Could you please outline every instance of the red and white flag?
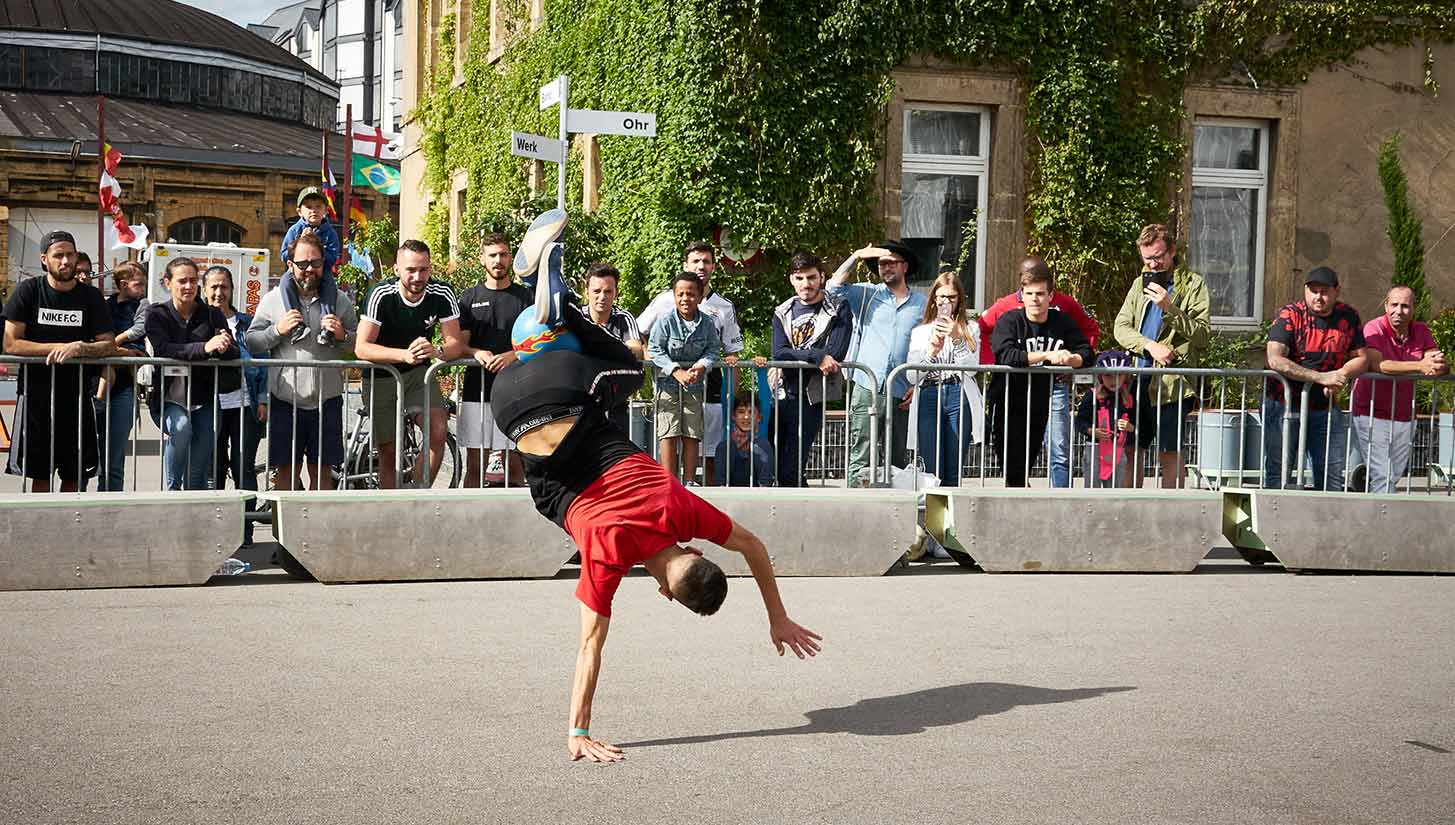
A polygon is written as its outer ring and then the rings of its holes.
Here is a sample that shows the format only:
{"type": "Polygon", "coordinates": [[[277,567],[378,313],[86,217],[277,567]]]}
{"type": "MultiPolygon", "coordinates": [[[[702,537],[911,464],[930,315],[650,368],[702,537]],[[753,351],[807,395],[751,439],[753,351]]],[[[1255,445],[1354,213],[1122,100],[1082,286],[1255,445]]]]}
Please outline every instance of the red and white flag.
{"type": "Polygon", "coordinates": [[[99,211],[112,217],[112,225],[106,228],[107,248],[125,248],[146,249],[149,231],[145,225],[128,225],[120,204],[122,189],[115,177],[116,170],[122,158],[121,154],[109,144],[103,144],[103,170],[100,176],[98,193],[99,199],[99,211]]]}
{"type": "Polygon", "coordinates": [[[398,160],[402,158],[402,141],[399,134],[385,131],[378,127],[362,122],[354,122],[351,129],[352,153],[365,156],[374,160],[398,160]]]}

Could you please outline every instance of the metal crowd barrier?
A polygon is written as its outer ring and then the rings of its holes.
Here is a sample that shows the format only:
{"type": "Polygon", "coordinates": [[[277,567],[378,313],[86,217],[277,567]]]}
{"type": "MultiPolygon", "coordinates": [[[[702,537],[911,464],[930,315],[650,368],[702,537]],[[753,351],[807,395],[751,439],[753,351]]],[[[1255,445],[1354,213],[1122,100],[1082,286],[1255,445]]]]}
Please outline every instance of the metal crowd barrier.
{"type": "Polygon", "coordinates": [[[1323,387],[1306,385],[1300,409],[1300,436],[1297,449],[1296,487],[1302,489],[1307,483],[1317,490],[1395,494],[1403,484],[1405,496],[1416,493],[1416,478],[1424,477],[1423,492],[1451,494],[1455,473],[1455,376],[1387,375],[1366,372],[1316,406],[1311,401],[1324,391],[1323,387]],[[1356,397],[1361,394],[1368,395],[1361,405],[1356,397]]]}
{"type": "MultiPolygon", "coordinates": [[[[72,359],[63,364],[46,365],[44,357],[5,356],[0,359],[30,377],[45,369],[49,388],[45,398],[49,422],[70,424],[67,433],[52,425],[43,454],[50,477],[31,480],[34,457],[24,441],[28,436],[20,422],[25,406],[37,402],[28,389],[20,393],[12,427],[9,462],[21,477],[20,492],[52,489],[61,470],[56,461],[59,446],[63,459],[74,443],[76,463],[87,463],[86,429],[89,423],[95,438],[97,492],[122,492],[141,490],[142,464],[140,460],[144,429],[142,393],[161,392],[164,397],[148,400],[151,423],[156,429],[158,464],[157,489],[221,490],[226,484],[226,469],[233,469],[235,487],[255,488],[256,452],[270,442],[277,418],[270,413],[252,446],[243,412],[236,416],[236,431],[217,426],[227,410],[248,411],[264,404],[275,408],[276,397],[250,398],[242,369],[266,367],[271,377],[286,371],[362,370],[360,395],[368,393],[382,379],[401,385],[397,368],[368,362],[254,359],[191,361],[146,357],[72,359]],[[185,450],[168,469],[167,422],[172,414],[193,434],[202,429],[201,438],[172,448],[185,450]],[[117,390],[118,370],[138,371],[144,368],[161,372],[160,380],[141,381],[133,374],[130,388],[117,390]],[[224,370],[239,370],[239,390],[221,394],[217,389],[224,370]],[[57,379],[69,371],[75,373],[78,392],[57,397],[57,379]],[[211,371],[212,393],[197,387],[197,376],[204,371],[211,371]],[[181,399],[167,398],[171,379],[182,379],[181,399]],[[234,443],[224,456],[230,468],[219,466],[219,443],[227,439],[234,443]],[[113,446],[122,437],[127,441],[123,450],[113,446]],[[73,404],[76,417],[64,422],[73,404]],[[196,460],[196,450],[206,450],[204,459],[196,460]]],[[[344,460],[335,479],[336,470],[320,460],[320,475],[330,476],[328,485],[320,478],[310,478],[314,490],[378,478],[374,460],[378,448],[371,428],[363,426],[366,415],[361,415],[344,445],[344,460]]],[[[317,444],[324,444],[323,382],[314,381],[317,444]]],[[[395,391],[395,445],[402,443],[406,421],[402,396],[395,391]]],[[[79,478],[61,480],[62,486],[84,492],[92,480],[81,470],[79,478]]],[[[292,426],[288,456],[298,456],[299,428],[292,426]]],[[[404,450],[394,450],[395,478],[403,475],[404,450]]],[[[352,392],[344,380],[344,399],[352,392]]]]}
{"type": "MultiPolygon", "coordinates": [[[[871,408],[877,412],[879,402],[872,371],[860,364],[842,361],[843,393],[841,400],[815,404],[806,398],[816,391],[820,398],[827,393],[831,379],[804,362],[742,359],[734,367],[718,360],[709,368],[722,376],[722,401],[705,401],[708,375],[690,385],[677,384],[673,390],[661,391],[656,386],[657,368],[645,361],[642,390],[621,410],[611,411],[611,416],[638,445],[662,462],[664,445],[674,453],[668,459],[679,479],[704,486],[783,486],[779,468],[792,467],[801,487],[813,479],[820,486],[847,486],[849,439],[828,438],[824,432],[832,406],[846,403],[856,383],[868,387],[873,401],[871,408]],[[660,425],[687,415],[701,415],[703,434],[690,461],[677,449],[686,445],[666,445],[667,439],[656,436],[660,425]],[[732,459],[734,402],[742,394],[754,412],[745,474],[732,459]],[[772,404],[765,415],[757,370],[779,371],[782,379],[768,391],[772,404]],[[754,455],[765,455],[774,471],[771,479],[761,478],[754,455]],[[812,433],[803,425],[806,413],[817,420],[812,433]],[[839,468],[844,468],[843,485],[833,485],[839,468]],[[714,404],[722,411],[720,423],[708,408],[714,404]],[[784,419],[790,416],[797,426],[784,426],[784,419]],[[783,456],[790,449],[797,462],[783,456]],[[855,381],[858,371],[869,377],[855,381]],[[701,446],[705,444],[713,445],[711,454],[701,446]],[[727,461],[719,470],[719,460],[727,461]]],[[[426,381],[435,380],[447,369],[484,370],[473,358],[431,363],[426,381]]],[[[462,375],[455,376],[458,400],[485,404],[483,385],[475,398],[464,398],[462,375]]],[[[876,453],[878,422],[872,416],[869,431],[871,464],[876,453]]],[[[523,479],[510,476],[510,461],[506,459],[504,487],[523,486],[523,479]]],[[[483,467],[487,451],[480,448],[478,460],[483,467]]],[[[424,412],[425,432],[433,412],[424,412]]],[[[487,487],[483,471],[476,487],[487,487]]]]}
{"type": "MultiPolygon", "coordinates": [[[[1213,487],[1245,485],[1262,477],[1268,463],[1261,449],[1259,411],[1264,403],[1266,381],[1279,382],[1285,398],[1292,397],[1287,379],[1274,371],[1146,368],[1083,368],[1049,367],[1013,368],[1001,365],[910,363],[894,368],[886,379],[891,382],[903,375],[916,387],[909,428],[917,432],[915,456],[906,467],[896,468],[886,448],[884,467],[912,478],[911,486],[919,490],[922,471],[958,486],[974,478],[984,487],[997,477],[1012,488],[1049,475],[1041,444],[1064,436],[1073,485],[1079,471],[1084,486],[1140,487],[1149,478],[1164,487],[1184,487],[1188,471],[1213,487]],[[1114,420],[1126,414],[1135,428],[1155,427],[1153,442],[1146,449],[1136,445],[1136,432],[1123,439],[1111,438],[1109,455],[1097,458],[1095,437],[1077,432],[1078,410],[1088,403],[1091,428],[1097,430],[1104,411],[1114,420]],[[1175,397],[1181,400],[1191,394],[1197,401],[1175,419],[1175,432],[1167,433],[1157,405],[1154,384],[1168,374],[1177,378],[1175,397]],[[1050,425],[1057,378],[1072,380],[1063,436],[1050,425]],[[1124,406],[1119,394],[1105,402],[1097,390],[1101,376],[1128,376],[1125,392],[1131,402],[1124,406]],[[1166,476],[1158,457],[1164,434],[1180,457],[1177,477],[1166,476]],[[1032,411],[1048,418],[1043,437],[1032,443],[1033,426],[1011,426],[1032,411]],[[1018,473],[1007,473],[1004,456],[1015,445],[1022,456],[1018,473]],[[1044,382],[1043,396],[1033,380],[1012,394],[1010,375],[1023,375],[1044,382]],[[957,387],[955,416],[944,405],[946,386],[957,387]],[[995,374],[1005,375],[998,398],[991,398],[990,383],[995,374]],[[956,437],[956,429],[945,422],[959,419],[958,444],[945,451],[945,439],[956,437]],[[928,387],[937,387],[933,409],[922,405],[928,387]],[[1112,476],[1103,480],[1095,464],[1108,459],[1112,476]],[[1020,445],[1010,444],[1013,428],[1020,445]],[[1153,420],[1142,421],[1144,408],[1153,420]],[[1077,399],[1078,387],[1087,387],[1077,399]]],[[[1291,438],[1287,416],[1282,423],[1280,466],[1285,466],[1291,438]]],[[[883,411],[886,421],[893,412],[887,399],[883,411]]]]}

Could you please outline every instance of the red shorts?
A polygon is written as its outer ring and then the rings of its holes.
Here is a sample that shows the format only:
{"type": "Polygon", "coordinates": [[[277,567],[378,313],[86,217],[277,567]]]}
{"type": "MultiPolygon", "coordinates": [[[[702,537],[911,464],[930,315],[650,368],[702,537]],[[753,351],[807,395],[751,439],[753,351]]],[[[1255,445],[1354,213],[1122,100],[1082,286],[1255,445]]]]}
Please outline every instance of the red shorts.
{"type": "Polygon", "coordinates": [[[597,614],[610,617],[612,600],[620,582],[633,565],[638,564],[671,545],[701,538],[722,546],[732,532],[732,520],[709,503],[687,490],[679,481],[645,453],[637,453],[613,465],[574,500],[566,513],[565,526],[581,552],[581,575],[576,592],[577,598],[597,614]]]}

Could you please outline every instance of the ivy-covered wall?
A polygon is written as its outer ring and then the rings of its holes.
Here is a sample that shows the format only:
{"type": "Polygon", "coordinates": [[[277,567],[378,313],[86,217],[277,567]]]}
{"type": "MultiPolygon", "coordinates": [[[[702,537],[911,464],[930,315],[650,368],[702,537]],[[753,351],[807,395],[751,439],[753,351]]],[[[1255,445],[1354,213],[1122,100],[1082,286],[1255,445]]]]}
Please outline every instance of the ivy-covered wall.
{"type": "MultiPolygon", "coordinates": [[[[833,258],[876,237],[876,173],[883,149],[893,70],[914,54],[1017,73],[1026,89],[1026,227],[1030,248],[1051,260],[1064,285],[1106,316],[1136,264],[1131,240],[1143,223],[1170,218],[1178,201],[1184,152],[1182,95],[1187,83],[1209,79],[1289,86],[1372,45],[1449,41],[1455,34],[1455,8],[1451,4],[1346,0],[1302,4],[1275,0],[1034,0],[574,0],[548,3],[542,29],[515,33],[501,61],[488,61],[489,23],[479,11],[467,43],[457,44],[451,17],[438,30],[441,69],[417,109],[433,201],[425,237],[437,249],[448,241],[448,182],[456,169],[469,173],[462,239],[493,229],[516,231],[535,210],[554,201],[554,166],[548,165],[544,197],[529,203],[524,161],[507,152],[511,129],[553,136],[557,112],[538,110],[536,89],[559,73],[570,76],[572,107],[657,112],[658,139],[601,137],[601,211],[588,219],[580,216],[580,155],[573,152],[568,193],[581,235],[571,238],[578,264],[593,257],[611,259],[623,272],[624,303],[636,308],[674,272],[683,243],[724,224],[764,245],[767,259],[756,271],[721,275],[717,286],[737,302],[746,329],[766,329],[768,308],[787,293],[780,264],[800,247],[833,258]],[[452,85],[454,49],[465,48],[464,84],[452,85]]],[[[526,0],[502,0],[508,19],[525,21],[526,0]]],[[[1438,93],[1431,65],[1423,93],[1438,93]]]]}

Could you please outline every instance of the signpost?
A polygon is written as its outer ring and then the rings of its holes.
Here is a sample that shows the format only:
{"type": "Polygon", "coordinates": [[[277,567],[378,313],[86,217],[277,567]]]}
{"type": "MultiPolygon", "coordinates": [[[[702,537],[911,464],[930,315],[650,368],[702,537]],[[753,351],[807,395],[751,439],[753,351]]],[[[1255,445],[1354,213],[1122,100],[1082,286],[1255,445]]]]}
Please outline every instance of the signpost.
{"type": "Polygon", "coordinates": [[[519,156],[558,163],[557,208],[565,209],[566,179],[566,160],[569,144],[569,133],[585,133],[619,135],[650,138],[656,138],[656,115],[652,113],[606,111],[568,108],[569,78],[563,75],[539,88],[540,111],[544,111],[554,105],[559,107],[559,139],[554,141],[547,138],[520,132],[512,132],[511,153],[519,156]]]}
{"type": "Polygon", "coordinates": [[[563,163],[565,155],[565,148],[561,141],[532,134],[517,132],[512,132],[511,154],[522,157],[558,163],[563,163]]]}

